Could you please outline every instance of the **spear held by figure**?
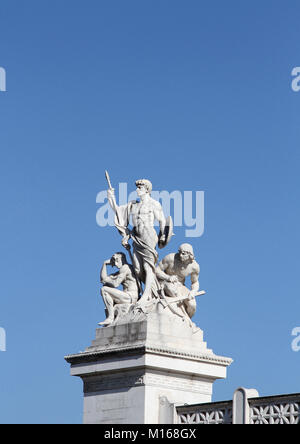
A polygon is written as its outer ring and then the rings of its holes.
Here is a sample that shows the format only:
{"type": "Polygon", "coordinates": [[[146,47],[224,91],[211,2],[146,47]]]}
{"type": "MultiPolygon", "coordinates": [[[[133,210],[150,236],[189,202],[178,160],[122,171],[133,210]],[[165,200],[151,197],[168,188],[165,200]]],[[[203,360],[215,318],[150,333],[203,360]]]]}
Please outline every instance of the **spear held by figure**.
{"type": "MultiPolygon", "coordinates": [[[[130,239],[130,234],[127,238],[126,236],[126,242],[123,242],[122,240],[122,244],[129,254],[135,279],[136,279],[139,291],[139,294],[142,294],[142,290],[141,283],[135,271],[133,258],[130,245],[128,242],[129,237],[130,239]]],[[[108,185],[110,191],[113,192],[114,192],[114,188],[112,187],[109,174],[107,170],[105,170],[105,175],[108,185]]],[[[115,211],[116,218],[118,219],[118,213],[119,212],[115,211]]],[[[115,204],[115,208],[116,208],[116,204],[115,204]]],[[[114,204],[115,202],[115,200],[114,199],[114,204]]],[[[119,225],[119,220],[118,223],[119,225]]]]}
{"type": "Polygon", "coordinates": [[[105,176],[110,190],[111,190],[112,192],[113,188],[111,184],[110,177],[107,170],[105,170],[105,176]]]}

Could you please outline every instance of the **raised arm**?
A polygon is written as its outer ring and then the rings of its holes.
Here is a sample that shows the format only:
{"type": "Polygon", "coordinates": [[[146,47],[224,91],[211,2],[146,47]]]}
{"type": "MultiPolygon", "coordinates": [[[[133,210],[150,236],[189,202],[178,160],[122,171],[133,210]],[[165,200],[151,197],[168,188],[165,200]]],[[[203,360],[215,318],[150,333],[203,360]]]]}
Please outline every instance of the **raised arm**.
{"type": "Polygon", "coordinates": [[[106,266],[107,264],[108,266],[108,261],[105,261],[102,267],[101,274],[101,280],[102,284],[105,284],[115,288],[118,288],[125,280],[129,271],[129,267],[125,265],[118,272],[113,274],[107,275],[106,266]]]}
{"type": "Polygon", "coordinates": [[[125,281],[129,271],[130,271],[129,266],[127,265],[123,265],[121,269],[115,274],[110,276],[111,284],[114,288],[116,288],[120,286],[125,281]]]}
{"type": "Polygon", "coordinates": [[[111,263],[111,259],[109,259],[105,261],[104,262],[101,269],[100,274],[100,279],[101,283],[105,284],[109,282],[108,281],[109,276],[107,274],[107,265],[110,265],[111,263]]]}

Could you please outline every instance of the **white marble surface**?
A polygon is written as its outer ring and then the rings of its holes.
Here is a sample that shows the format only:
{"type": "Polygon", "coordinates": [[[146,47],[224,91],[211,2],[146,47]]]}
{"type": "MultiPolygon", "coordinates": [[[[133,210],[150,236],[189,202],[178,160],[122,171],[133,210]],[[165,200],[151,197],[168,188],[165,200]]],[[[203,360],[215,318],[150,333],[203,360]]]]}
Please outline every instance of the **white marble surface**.
{"type": "Polygon", "coordinates": [[[158,312],[152,312],[145,319],[138,322],[97,329],[96,337],[91,346],[82,353],[65,357],[71,364],[71,375],[81,377],[84,382],[84,423],[137,424],[141,423],[158,424],[172,417],[172,409],[175,404],[192,404],[211,401],[213,382],[217,379],[226,378],[226,370],[232,359],[215,355],[203,340],[203,333],[200,329],[193,333],[191,328],[178,318],[178,323],[174,321],[174,317],[158,312]],[[161,399],[167,401],[162,404],[161,399]]]}

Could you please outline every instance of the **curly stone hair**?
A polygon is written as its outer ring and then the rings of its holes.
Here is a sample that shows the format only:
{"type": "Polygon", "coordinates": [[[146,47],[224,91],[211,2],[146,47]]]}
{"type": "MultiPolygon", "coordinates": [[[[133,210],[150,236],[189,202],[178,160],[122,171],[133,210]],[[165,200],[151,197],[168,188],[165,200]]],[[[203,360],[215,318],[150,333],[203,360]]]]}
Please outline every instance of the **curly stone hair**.
{"type": "Polygon", "coordinates": [[[114,256],[111,257],[111,261],[112,265],[115,265],[115,256],[121,256],[122,264],[126,264],[127,263],[127,259],[125,254],[122,252],[118,252],[112,255],[114,256]]]}
{"type": "Polygon", "coordinates": [[[140,186],[144,186],[147,192],[150,194],[152,190],[152,184],[149,180],[145,179],[138,179],[140,180],[136,180],[135,184],[137,187],[140,186]]]}
{"type": "Polygon", "coordinates": [[[194,253],[192,245],[187,243],[184,243],[179,246],[178,253],[179,253],[183,251],[189,254],[191,260],[194,260],[194,253]]]}

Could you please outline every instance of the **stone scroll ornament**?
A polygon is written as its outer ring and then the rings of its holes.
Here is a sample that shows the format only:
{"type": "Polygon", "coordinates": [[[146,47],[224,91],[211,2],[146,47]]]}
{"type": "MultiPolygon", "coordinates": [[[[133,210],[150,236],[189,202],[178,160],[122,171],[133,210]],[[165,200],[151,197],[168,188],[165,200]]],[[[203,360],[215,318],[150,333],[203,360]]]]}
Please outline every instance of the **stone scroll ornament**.
{"type": "Polygon", "coordinates": [[[114,191],[107,170],[105,174],[108,184],[107,194],[109,203],[115,214],[114,223],[122,237],[121,245],[127,250],[130,257],[131,263],[128,262],[125,253],[118,252],[104,262],[101,271],[101,281],[103,285],[101,292],[106,309],[107,319],[98,324],[105,326],[142,319],[157,308],[158,303],[166,310],[185,321],[192,326],[191,319],[196,310],[195,296],[205,294],[204,290],[199,292],[199,284],[198,280],[200,268],[194,258],[193,247],[189,244],[182,244],[177,253],[167,255],[157,266],[158,258],[157,248],[162,249],[169,243],[173,235],[173,223],[171,217],[165,218],[161,204],[151,197],[152,185],[148,179],[140,179],[135,182],[138,199],[121,206],[117,205],[114,191]],[[108,276],[107,269],[109,265],[117,267],[118,271],[108,276]],[[184,284],[187,277],[191,278],[192,287],[190,291],[184,284]],[[153,225],[156,220],[159,224],[160,230],[158,235],[153,225]],[[117,288],[122,285],[122,290],[117,288]]]}

